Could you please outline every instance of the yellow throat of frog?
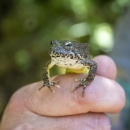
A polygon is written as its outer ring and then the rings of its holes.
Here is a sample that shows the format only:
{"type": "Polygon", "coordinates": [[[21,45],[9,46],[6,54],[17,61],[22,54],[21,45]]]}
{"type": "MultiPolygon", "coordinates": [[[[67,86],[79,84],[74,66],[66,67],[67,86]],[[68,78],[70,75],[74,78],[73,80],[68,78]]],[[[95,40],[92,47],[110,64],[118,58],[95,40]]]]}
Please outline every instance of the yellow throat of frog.
{"type": "Polygon", "coordinates": [[[88,74],[89,72],[90,67],[88,66],[82,69],[77,70],[73,69],[66,69],[66,73],[73,73],[80,74],[85,73],[83,74],[88,74]]]}

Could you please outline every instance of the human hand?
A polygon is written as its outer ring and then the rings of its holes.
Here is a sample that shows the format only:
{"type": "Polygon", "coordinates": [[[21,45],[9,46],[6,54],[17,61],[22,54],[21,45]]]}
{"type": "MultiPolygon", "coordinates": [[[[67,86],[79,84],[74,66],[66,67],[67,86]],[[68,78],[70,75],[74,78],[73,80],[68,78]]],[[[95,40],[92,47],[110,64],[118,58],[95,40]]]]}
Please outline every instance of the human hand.
{"type": "Polygon", "coordinates": [[[39,91],[39,87],[43,84],[43,82],[39,82],[28,85],[23,87],[13,94],[5,110],[1,123],[0,129],[3,130],[110,130],[111,128],[110,123],[108,117],[103,113],[116,113],[121,111],[125,104],[125,95],[124,91],[120,85],[115,81],[116,75],[116,68],[115,64],[112,59],[106,56],[99,56],[93,59],[98,63],[98,67],[97,74],[93,82],[86,88],[84,97],[82,97],[82,87],[75,91],[76,92],[71,93],[71,90],[79,83],[75,82],[75,78],[82,78],[87,76],[84,74],[68,74],[56,76],[51,79],[60,80],[59,85],[61,88],[52,87],[56,94],[54,94],[46,87],[45,87],[39,91]]]}

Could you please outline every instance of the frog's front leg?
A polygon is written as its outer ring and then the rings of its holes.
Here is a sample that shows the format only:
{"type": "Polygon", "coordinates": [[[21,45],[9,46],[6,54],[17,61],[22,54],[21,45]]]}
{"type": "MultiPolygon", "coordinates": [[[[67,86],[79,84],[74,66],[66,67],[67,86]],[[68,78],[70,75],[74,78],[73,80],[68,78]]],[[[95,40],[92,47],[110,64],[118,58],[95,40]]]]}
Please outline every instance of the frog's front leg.
{"type": "Polygon", "coordinates": [[[85,60],[87,61],[83,61],[82,64],[85,66],[90,66],[90,68],[89,73],[86,79],[77,79],[75,80],[81,83],[71,91],[73,92],[80,87],[83,86],[82,96],[84,97],[84,93],[87,86],[92,82],[94,78],[96,73],[97,67],[98,66],[96,62],[92,60],[85,60]]]}
{"type": "Polygon", "coordinates": [[[58,81],[50,81],[49,70],[55,65],[54,62],[50,61],[48,62],[47,63],[43,70],[43,79],[44,83],[39,89],[40,91],[43,87],[47,86],[54,94],[54,92],[51,87],[52,86],[61,87],[57,85],[58,81]]]}

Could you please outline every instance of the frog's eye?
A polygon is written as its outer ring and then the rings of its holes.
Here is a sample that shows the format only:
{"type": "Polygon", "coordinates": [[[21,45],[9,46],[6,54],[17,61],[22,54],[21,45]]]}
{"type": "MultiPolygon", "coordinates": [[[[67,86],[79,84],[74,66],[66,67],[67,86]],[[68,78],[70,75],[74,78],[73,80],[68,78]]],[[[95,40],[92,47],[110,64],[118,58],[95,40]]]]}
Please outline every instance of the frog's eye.
{"type": "Polygon", "coordinates": [[[72,46],[72,43],[70,42],[65,43],[66,46],[72,46]]]}
{"type": "Polygon", "coordinates": [[[53,41],[51,41],[50,43],[52,46],[53,42],[53,41]]]}

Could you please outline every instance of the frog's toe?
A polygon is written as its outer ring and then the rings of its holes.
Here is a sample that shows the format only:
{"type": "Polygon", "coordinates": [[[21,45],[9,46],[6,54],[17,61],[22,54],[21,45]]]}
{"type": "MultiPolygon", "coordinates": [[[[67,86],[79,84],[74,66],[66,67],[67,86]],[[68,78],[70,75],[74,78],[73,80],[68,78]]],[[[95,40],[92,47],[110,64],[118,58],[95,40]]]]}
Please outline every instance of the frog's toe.
{"type": "Polygon", "coordinates": [[[80,84],[74,88],[71,92],[73,92],[82,86],[82,84],[80,84]]]}
{"type": "Polygon", "coordinates": [[[39,92],[43,87],[47,86],[43,84],[39,89],[39,92]]]}
{"type": "Polygon", "coordinates": [[[82,93],[82,97],[84,97],[85,90],[87,86],[85,85],[84,85],[82,93]]]}
{"type": "Polygon", "coordinates": [[[52,91],[52,89],[49,85],[48,88],[49,88],[51,92],[55,93],[53,89],[52,91]]]}
{"type": "Polygon", "coordinates": [[[76,82],[85,82],[87,80],[85,79],[75,79],[76,82]]]}
{"type": "Polygon", "coordinates": [[[61,87],[58,85],[53,85],[55,86],[59,88],[61,87]]]}
{"type": "Polygon", "coordinates": [[[53,81],[52,83],[51,81],[51,86],[55,86],[59,88],[60,88],[60,86],[56,84],[60,81],[53,81]]]}
{"type": "Polygon", "coordinates": [[[80,83],[79,85],[74,88],[71,92],[73,92],[82,86],[83,87],[82,96],[83,98],[84,96],[85,90],[87,86],[85,83],[80,83]]]}
{"type": "Polygon", "coordinates": [[[42,85],[39,89],[40,91],[43,87],[47,86],[50,90],[51,92],[55,93],[51,87],[51,86],[55,86],[59,88],[60,88],[60,86],[56,84],[60,81],[52,81],[54,82],[50,82],[42,85]]]}
{"type": "Polygon", "coordinates": [[[82,97],[84,97],[84,92],[82,92],[82,97]]]}
{"type": "Polygon", "coordinates": [[[59,80],[55,81],[52,81],[53,83],[58,84],[59,82],[59,80]]]}

